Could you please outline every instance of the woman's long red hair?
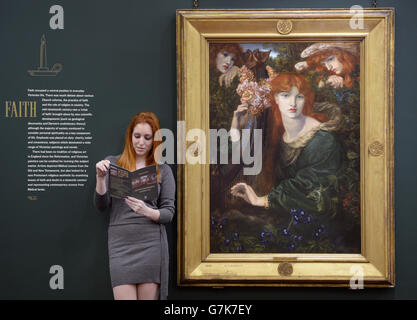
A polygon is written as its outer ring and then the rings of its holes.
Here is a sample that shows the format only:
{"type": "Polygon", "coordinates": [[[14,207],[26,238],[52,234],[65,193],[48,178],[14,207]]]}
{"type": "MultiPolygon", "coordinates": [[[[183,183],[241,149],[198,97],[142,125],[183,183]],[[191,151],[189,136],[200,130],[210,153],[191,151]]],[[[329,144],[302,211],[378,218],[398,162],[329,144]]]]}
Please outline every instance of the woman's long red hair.
{"type": "Polygon", "coordinates": [[[136,125],[141,123],[145,123],[149,124],[152,130],[153,140],[153,145],[146,158],[146,166],[152,165],[156,165],[158,180],[158,182],[160,178],[160,174],[158,164],[155,158],[155,150],[162,142],[155,139],[155,133],[160,129],[160,125],[159,121],[157,117],[154,113],[149,111],[145,111],[137,114],[131,119],[125,135],[125,144],[124,149],[120,157],[117,162],[117,165],[126,169],[130,171],[136,171],[136,153],[133,146],[132,141],[132,136],[134,129],[136,125]]]}
{"type": "Polygon", "coordinates": [[[335,55],[339,61],[343,65],[343,69],[341,75],[343,75],[344,79],[345,86],[350,89],[354,84],[354,80],[359,80],[359,78],[357,79],[352,78],[351,73],[356,67],[359,63],[359,57],[356,56],[347,51],[336,48],[324,50],[314,54],[306,61],[309,67],[314,67],[316,72],[329,72],[325,66],[323,65],[323,61],[330,57],[330,56],[335,55]]]}
{"type": "Polygon", "coordinates": [[[242,67],[244,63],[243,62],[243,50],[241,46],[239,44],[235,43],[212,43],[210,44],[209,53],[209,63],[212,68],[216,68],[216,61],[217,55],[219,52],[226,51],[233,54],[235,59],[235,63],[233,64],[238,67],[242,67]]]}
{"type": "Polygon", "coordinates": [[[315,96],[313,91],[309,83],[304,76],[294,73],[283,73],[280,74],[270,82],[271,88],[270,98],[271,104],[271,109],[268,116],[267,123],[267,128],[265,145],[265,150],[263,150],[263,162],[262,179],[264,188],[263,192],[268,192],[273,187],[277,179],[280,175],[279,146],[285,131],[280,111],[274,97],[278,92],[289,92],[293,86],[297,87],[300,93],[304,95],[305,98],[305,102],[302,113],[307,116],[312,117],[321,122],[327,121],[325,114],[313,113],[314,98],[315,96]]]}

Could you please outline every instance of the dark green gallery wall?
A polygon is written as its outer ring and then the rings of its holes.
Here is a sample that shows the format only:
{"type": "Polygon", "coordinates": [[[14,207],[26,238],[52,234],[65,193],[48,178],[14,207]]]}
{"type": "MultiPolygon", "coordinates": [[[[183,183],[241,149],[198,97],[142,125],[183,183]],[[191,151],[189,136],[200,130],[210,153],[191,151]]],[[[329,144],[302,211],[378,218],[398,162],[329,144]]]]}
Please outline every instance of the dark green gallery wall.
{"type": "MultiPolygon", "coordinates": [[[[0,299],[112,299],[107,256],[107,231],[108,217],[94,209],[92,199],[95,183],[95,163],[109,154],[119,154],[122,147],[124,131],[131,116],[139,111],[150,109],[158,115],[162,126],[176,132],[176,71],[175,10],[192,8],[192,0],[168,0],[150,1],[128,0],[74,0],[68,1],[31,0],[1,0],[0,5],[0,126],[1,174],[0,253],[0,299]],[[5,118],[4,111],[5,101],[25,99],[27,88],[85,89],[95,95],[93,103],[94,117],[89,126],[93,136],[93,143],[88,150],[90,157],[89,177],[85,188],[40,192],[37,201],[30,201],[26,190],[27,120],[5,118]],[[51,64],[61,62],[64,68],[58,77],[29,77],[27,70],[37,65],[40,39],[44,33],[48,42],[48,58],[51,64]],[[49,7],[58,3],[64,7],[64,30],[50,30],[49,25],[49,7]],[[51,290],[49,268],[53,265],[62,265],[65,273],[65,290],[51,290]]],[[[407,0],[378,1],[379,7],[396,7],[395,124],[396,287],[392,289],[367,289],[360,291],[324,288],[185,288],[176,286],[176,219],[168,228],[171,261],[169,299],[371,299],[402,299],[417,298],[417,145],[415,135],[417,116],[415,85],[416,69],[416,22],[417,2],[407,0]]],[[[200,8],[348,8],[356,4],[368,8],[372,1],[324,0],[313,1],[301,0],[200,0],[200,8]]]]}

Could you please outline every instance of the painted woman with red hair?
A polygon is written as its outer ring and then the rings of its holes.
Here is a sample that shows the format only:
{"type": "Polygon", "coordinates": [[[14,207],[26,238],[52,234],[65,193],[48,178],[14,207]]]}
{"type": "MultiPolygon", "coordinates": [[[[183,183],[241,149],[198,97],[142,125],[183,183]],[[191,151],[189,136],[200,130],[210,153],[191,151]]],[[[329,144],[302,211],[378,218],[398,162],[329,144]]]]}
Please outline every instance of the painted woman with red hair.
{"type": "Polygon", "coordinates": [[[293,73],[281,73],[270,82],[272,106],[268,118],[262,174],[258,179],[264,187],[264,193],[257,194],[252,186],[242,182],[234,185],[231,189],[232,195],[241,198],[253,206],[265,208],[279,216],[281,221],[291,217],[290,213],[294,210],[302,210],[316,217],[330,217],[333,209],[332,199],[338,195],[335,189],[334,180],[342,166],[342,161],[340,145],[337,138],[333,132],[340,127],[340,111],[336,106],[325,103],[314,104],[314,92],[304,76],[293,73]]]}
{"type": "Polygon", "coordinates": [[[319,80],[318,87],[323,87],[328,85],[334,88],[343,88],[352,89],[356,80],[358,83],[360,78],[359,69],[359,56],[358,54],[359,48],[357,44],[343,43],[315,43],[307,48],[301,53],[301,57],[306,59],[306,60],[295,65],[295,70],[300,71],[305,69],[315,71],[319,76],[319,80]]]}
{"type": "Polygon", "coordinates": [[[175,183],[171,169],[167,164],[158,164],[155,153],[156,149],[162,141],[154,138],[160,128],[158,117],[151,112],[142,112],[137,114],[132,118],[126,131],[124,149],[121,155],[107,157],[96,164],[97,180],[94,198],[94,204],[101,212],[110,207],[110,221],[108,231],[108,242],[111,282],[115,299],[147,299],[167,299],[169,252],[165,225],[171,221],[174,215],[175,183]],[[118,199],[110,196],[108,184],[109,164],[115,164],[130,171],[134,171],[146,166],[155,165],[157,170],[158,192],[158,198],[151,201],[142,201],[127,195],[124,199],[118,199]]]}
{"type": "Polygon", "coordinates": [[[242,56],[243,52],[242,48],[239,44],[235,43],[211,43],[209,51],[209,61],[211,72],[215,73],[218,77],[218,81],[220,86],[224,86],[227,88],[231,86],[233,81],[238,74],[240,68],[243,64],[242,56]]]}

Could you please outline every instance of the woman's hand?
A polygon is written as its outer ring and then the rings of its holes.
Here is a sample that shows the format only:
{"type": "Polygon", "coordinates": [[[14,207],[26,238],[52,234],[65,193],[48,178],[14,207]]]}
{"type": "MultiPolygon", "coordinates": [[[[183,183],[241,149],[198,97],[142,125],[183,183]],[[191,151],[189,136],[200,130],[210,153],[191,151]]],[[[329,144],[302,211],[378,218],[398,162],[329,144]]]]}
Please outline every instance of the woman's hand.
{"type": "Polygon", "coordinates": [[[234,112],[234,116],[240,116],[244,113],[247,112],[247,111],[249,107],[247,103],[242,103],[242,104],[238,106],[236,110],[234,112]]]}
{"type": "Polygon", "coordinates": [[[241,198],[250,204],[254,206],[259,206],[263,207],[264,205],[264,197],[258,197],[252,187],[251,187],[245,183],[238,183],[232,187],[231,190],[231,194],[237,197],[241,198]]]}
{"type": "Polygon", "coordinates": [[[307,62],[303,61],[304,62],[300,62],[296,64],[295,63],[295,68],[297,71],[301,71],[307,68],[308,68],[308,66],[307,62]]]}
{"type": "Polygon", "coordinates": [[[96,169],[97,177],[100,178],[104,178],[107,174],[109,169],[110,163],[110,161],[108,160],[102,160],[97,163],[96,164],[96,169]]]}
{"type": "Polygon", "coordinates": [[[344,81],[343,77],[336,75],[331,75],[326,82],[326,83],[334,88],[342,88],[344,85],[344,81]]]}
{"type": "Polygon", "coordinates": [[[108,172],[110,164],[110,160],[102,160],[97,163],[96,164],[96,172],[97,176],[96,187],[96,191],[99,195],[103,195],[107,192],[107,188],[105,180],[105,178],[108,172]]]}
{"type": "Polygon", "coordinates": [[[228,71],[219,77],[219,82],[222,87],[223,83],[224,80],[225,85],[227,88],[231,86],[232,83],[234,78],[238,75],[240,69],[236,66],[232,66],[228,71]]]}
{"type": "Polygon", "coordinates": [[[151,209],[153,208],[148,207],[144,201],[137,199],[133,197],[128,196],[124,198],[125,202],[135,213],[140,214],[154,221],[158,221],[160,216],[159,210],[151,209]]]}
{"type": "Polygon", "coordinates": [[[244,104],[239,105],[235,111],[234,111],[231,125],[230,134],[231,140],[232,142],[236,142],[240,140],[240,134],[239,130],[244,126],[244,123],[246,123],[246,119],[244,117],[248,115],[247,111],[249,107],[247,103],[242,103],[244,104]]]}

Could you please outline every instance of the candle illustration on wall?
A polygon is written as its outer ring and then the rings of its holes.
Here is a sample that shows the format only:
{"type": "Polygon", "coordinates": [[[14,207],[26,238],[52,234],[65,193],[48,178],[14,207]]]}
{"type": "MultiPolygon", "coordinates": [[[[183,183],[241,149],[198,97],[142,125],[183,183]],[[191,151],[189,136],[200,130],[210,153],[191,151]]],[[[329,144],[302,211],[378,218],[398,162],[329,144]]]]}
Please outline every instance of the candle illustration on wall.
{"type": "Polygon", "coordinates": [[[45,35],[42,35],[41,39],[40,50],[40,63],[38,68],[34,70],[28,70],[28,73],[32,76],[55,76],[63,69],[62,65],[58,63],[54,64],[51,70],[48,66],[47,61],[47,50],[46,39],[45,35]]]}

